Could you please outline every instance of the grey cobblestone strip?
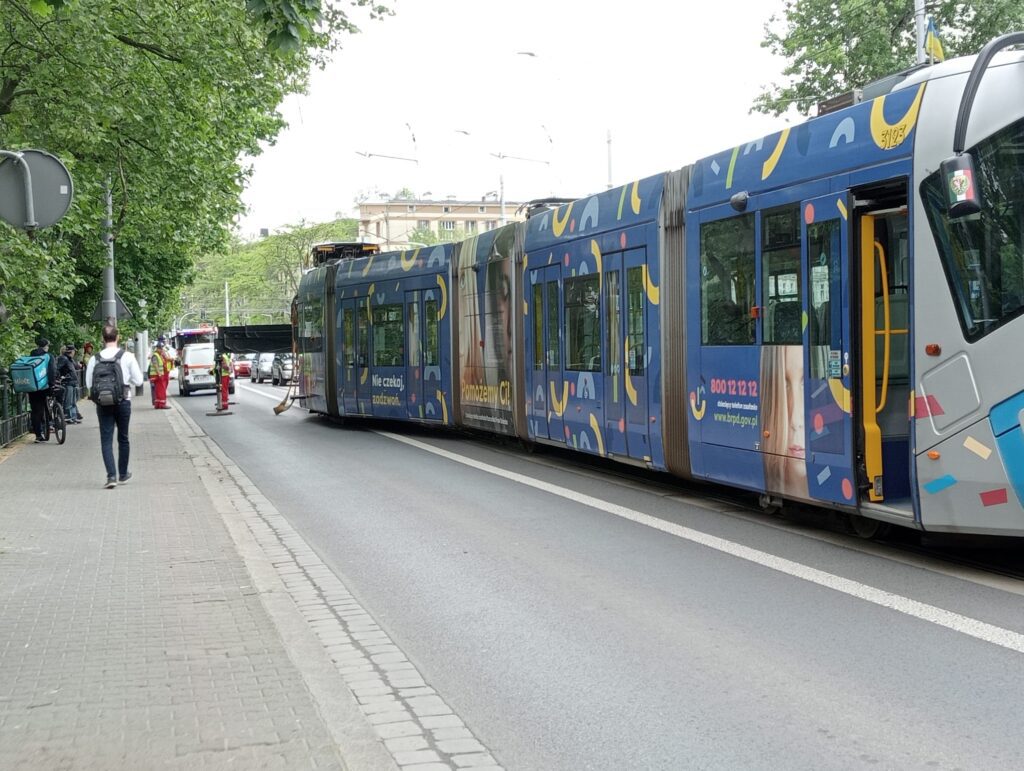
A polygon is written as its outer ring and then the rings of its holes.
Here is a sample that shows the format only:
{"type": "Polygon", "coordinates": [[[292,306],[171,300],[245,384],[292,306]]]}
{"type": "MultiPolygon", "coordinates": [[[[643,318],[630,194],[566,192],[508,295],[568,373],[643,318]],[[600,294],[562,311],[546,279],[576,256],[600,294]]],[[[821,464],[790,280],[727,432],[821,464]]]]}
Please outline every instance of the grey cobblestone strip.
{"type": "Polygon", "coordinates": [[[94,411],[84,410],[86,423],[69,428],[68,444],[19,446],[0,466],[0,769],[273,769],[344,768],[337,746],[279,636],[221,518],[211,515],[210,501],[163,414],[139,408],[132,420],[132,483],[106,491],[94,411]]]}
{"type": "MultiPolygon", "coordinates": [[[[183,442],[203,444],[207,453],[194,452],[197,461],[205,454],[210,458],[206,462],[233,508],[273,566],[287,592],[322,645],[363,714],[394,760],[404,771],[438,771],[442,769],[472,768],[478,771],[494,771],[502,768],[490,752],[426,681],[420,673],[343,584],[239,468],[187,414],[175,413],[171,421],[183,442]]],[[[354,769],[361,769],[345,750],[346,759],[354,769]]]]}

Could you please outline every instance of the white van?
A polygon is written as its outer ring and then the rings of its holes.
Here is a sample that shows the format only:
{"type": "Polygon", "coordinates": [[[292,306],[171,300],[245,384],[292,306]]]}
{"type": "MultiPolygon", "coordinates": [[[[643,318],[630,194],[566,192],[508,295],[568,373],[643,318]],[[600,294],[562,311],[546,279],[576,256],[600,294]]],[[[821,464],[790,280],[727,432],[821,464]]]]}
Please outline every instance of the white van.
{"type": "MultiPolygon", "coordinates": [[[[186,345],[183,349],[178,374],[179,395],[188,396],[192,393],[199,390],[216,390],[217,386],[216,380],[213,372],[215,360],[215,349],[213,343],[198,343],[186,345]]],[[[235,391],[234,374],[232,370],[229,391],[232,395],[235,391]]]]}

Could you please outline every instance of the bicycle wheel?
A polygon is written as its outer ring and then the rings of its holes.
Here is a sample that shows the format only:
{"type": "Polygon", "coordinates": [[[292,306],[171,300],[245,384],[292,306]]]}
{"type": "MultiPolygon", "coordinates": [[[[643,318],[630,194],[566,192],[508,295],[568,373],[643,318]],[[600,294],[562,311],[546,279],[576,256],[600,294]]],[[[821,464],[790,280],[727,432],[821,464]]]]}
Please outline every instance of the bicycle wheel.
{"type": "Polygon", "coordinates": [[[66,437],[66,421],[63,408],[60,404],[54,403],[52,406],[52,415],[54,432],[58,443],[62,445],[65,441],[66,437]]]}

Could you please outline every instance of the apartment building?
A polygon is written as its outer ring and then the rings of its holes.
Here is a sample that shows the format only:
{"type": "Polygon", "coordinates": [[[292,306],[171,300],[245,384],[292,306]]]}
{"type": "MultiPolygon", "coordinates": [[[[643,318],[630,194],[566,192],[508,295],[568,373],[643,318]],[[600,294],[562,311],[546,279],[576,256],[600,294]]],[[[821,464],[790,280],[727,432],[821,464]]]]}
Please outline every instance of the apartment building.
{"type": "Polygon", "coordinates": [[[429,230],[439,241],[449,241],[494,229],[506,222],[525,219],[525,215],[516,213],[522,202],[502,201],[489,197],[485,199],[469,200],[395,199],[363,202],[359,203],[359,240],[380,244],[384,250],[402,248],[420,240],[415,237],[414,231],[422,232],[429,230]]]}

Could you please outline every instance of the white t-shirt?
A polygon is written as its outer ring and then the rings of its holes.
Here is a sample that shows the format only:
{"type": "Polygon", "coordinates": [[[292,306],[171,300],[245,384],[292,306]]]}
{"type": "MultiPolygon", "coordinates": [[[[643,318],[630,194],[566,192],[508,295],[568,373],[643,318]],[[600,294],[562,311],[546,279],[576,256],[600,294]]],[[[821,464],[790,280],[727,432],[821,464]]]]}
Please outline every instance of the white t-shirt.
{"type": "MultiPolygon", "coordinates": [[[[125,385],[125,397],[130,399],[133,391],[132,386],[141,386],[144,382],[143,375],[136,359],[132,354],[125,352],[120,361],[123,381],[125,385]]],[[[104,348],[90,359],[86,371],[86,387],[91,389],[94,369],[98,357],[108,361],[114,359],[120,349],[116,346],[104,347],[104,348]]]]}

